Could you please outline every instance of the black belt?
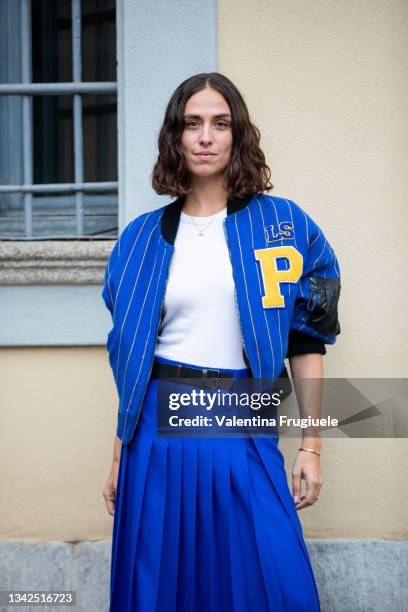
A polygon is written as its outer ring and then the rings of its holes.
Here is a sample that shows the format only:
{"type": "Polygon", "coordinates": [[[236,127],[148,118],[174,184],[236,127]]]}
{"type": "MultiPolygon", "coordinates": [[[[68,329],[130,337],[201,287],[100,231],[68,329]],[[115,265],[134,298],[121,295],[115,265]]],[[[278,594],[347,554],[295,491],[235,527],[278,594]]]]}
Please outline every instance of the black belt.
{"type": "MultiPolygon", "coordinates": [[[[234,379],[234,373],[232,370],[228,371],[221,371],[217,369],[207,368],[198,368],[186,366],[181,364],[175,365],[154,361],[151,375],[152,378],[165,379],[186,378],[184,379],[197,378],[202,378],[198,384],[201,388],[209,386],[230,389],[235,386],[239,379],[234,379]]],[[[285,365],[279,376],[279,379],[274,381],[271,386],[265,380],[262,384],[267,384],[267,389],[263,389],[263,391],[271,393],[279,392],[280,404],[285,401],[287,397],[291,395],[292,391],[292,385],[285,365]]],[[[275,417],[277,408],[264,406],[260,410],[258,414],[265,417],[270,416],[275,417]]],[[[249,371],[248,378],[252,377],[251,369],[249,371]]],[[[252,383],[256,385],[255,378],[252,383]]]]}
{"type": "Polygon", "coordinates": [[[234,378],[234,370],[221,371],[217,369],[207,368],[198,368],[187,366],[181,364],[177,365],[169,364],[155,361],[153,367],[151,375],[154,378],[188,378],[229,379],[234,378]]]}
{"type": "MultiPolygon", "coordinates": [[[[207,368],[198,368],[186,366],[181,364],[177,365],[170,364],[154,361],[151,377],[161,379],[162,378],[166,379],[181,378],[197,378],[214,380],[225,379],[234,379],[234,370],[221,371],[217,369],[207,368]]],[[[279,391],[281,403],[292,393],[292,385],[285,365],[279,376],[279,380],[274,382],[270,391],[272,392],[279,391]]],[[[251,378],[251,370],[249,370],[248,378],[251,378]]]]}

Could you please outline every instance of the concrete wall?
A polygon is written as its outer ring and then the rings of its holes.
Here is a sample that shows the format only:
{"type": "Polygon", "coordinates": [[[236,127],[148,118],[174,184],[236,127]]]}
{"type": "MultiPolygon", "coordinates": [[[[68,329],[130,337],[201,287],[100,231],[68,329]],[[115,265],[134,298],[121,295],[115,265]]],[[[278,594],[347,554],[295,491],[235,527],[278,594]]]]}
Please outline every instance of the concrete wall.
{"type": "MultiPolygon", "coordinates": [[[[408,588],[406,577],[408,570],[408,542],[365,541],[361,543],[354,541],[338,539],[334,541],[314,540],[307,543],[317,585],[322,612],[406,612],[406,602],[408,598],[408,588]]],[[[76,599],[75,612],[107,612],[109,605],[109,582],[111,543],[107,539],[96,542],[83,542],[67,543],[63,542],[35,543],[8,542],[1,545],[0,576],[3,585],[12,585],[14,589],[29,590],[48,589],[54,591],[73,591],[76,599]]],[[[28,606],[27,612],[47,611],[51,608],[28,606]]],[[[0,605],[0,612],[12,612],[13,608],[0,605]]]]}
{"type": "Polygon", "coordinates": [[[0,467],[0,478],[3,492],[0,525],[0,538],[32,538],[40,540],[74,540],[107,538],[110,534],[113,519],[106,512],[102,492],[112,460],[113,441],[116,422],[117,396],[106,352],[102,347],[87,348],[13,348],[0,350],[0,377],[1,409],[0,446],[3,452],[0,467]]]}

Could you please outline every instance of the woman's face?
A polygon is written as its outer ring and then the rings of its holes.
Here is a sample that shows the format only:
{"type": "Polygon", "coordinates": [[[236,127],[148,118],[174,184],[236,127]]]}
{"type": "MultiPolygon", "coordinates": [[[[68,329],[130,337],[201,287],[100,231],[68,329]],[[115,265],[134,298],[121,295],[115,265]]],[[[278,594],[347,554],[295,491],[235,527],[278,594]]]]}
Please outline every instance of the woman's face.
{"type": "Polygon", "coordinates": [[[181,143],[188,170],[197,177],[206,177],[223,174],[230,159],[233,141],[232,134],[232,120],[230,108],[223,96],[217,90],[206,88],[191,96],[186,103],[184,114],[185,124],[181,139],[181,143]]]}

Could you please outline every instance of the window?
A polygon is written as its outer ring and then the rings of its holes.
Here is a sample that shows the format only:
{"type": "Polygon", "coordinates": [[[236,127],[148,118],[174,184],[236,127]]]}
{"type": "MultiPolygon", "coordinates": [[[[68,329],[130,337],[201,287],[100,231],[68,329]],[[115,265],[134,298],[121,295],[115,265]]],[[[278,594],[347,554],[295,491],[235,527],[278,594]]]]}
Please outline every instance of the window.
{"type": "Polygon", "coordinates": [[[0,152],[0,239],[71,239],[116,238],[118,231],[117,176],[117,109],[115,0],[0,0],[0,152]]]}

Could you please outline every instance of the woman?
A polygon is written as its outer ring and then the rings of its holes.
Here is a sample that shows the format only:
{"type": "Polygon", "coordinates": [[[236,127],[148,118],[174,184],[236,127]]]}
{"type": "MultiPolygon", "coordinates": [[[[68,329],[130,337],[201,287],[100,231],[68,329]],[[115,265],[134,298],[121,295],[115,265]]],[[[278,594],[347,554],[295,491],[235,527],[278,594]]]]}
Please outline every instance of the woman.
{"type": "Polygon", "coordinates": [[[232,82],[217,72],[193,75],[177,87],[169,102],[159,137],[159,155],[151,181],[156,193],[177,196],[173,203],[141,215],[125,226],[110,255],[102,294],[114,322],[106,343],[120,401],[113,464],[103,492],[109,514],[114,515],[112,550],[110,612],[192,611],[319,611],[317,590],[297,511],[316,502],[321,488],[320,437],[305,431],[292,471],[292,495],[287,482],[277,436],[159,437],[156,412],[159,379],[197,378],[202,385],[207,377],[222,383],[244,379],[275,381],[288,375],[283,360],[288,356],[293,378],[322,378],[325,343],[333,344],[340,329],[336,313],[340,289],[338,262],[331,247],[315,222],[294,202],[262,193],[271,189],[270,173],[259,145],[259,132],[251,122],[244,100],[232,82]],[[301,479],[306,479],[306,494],[301,496],[301,479]]]}

